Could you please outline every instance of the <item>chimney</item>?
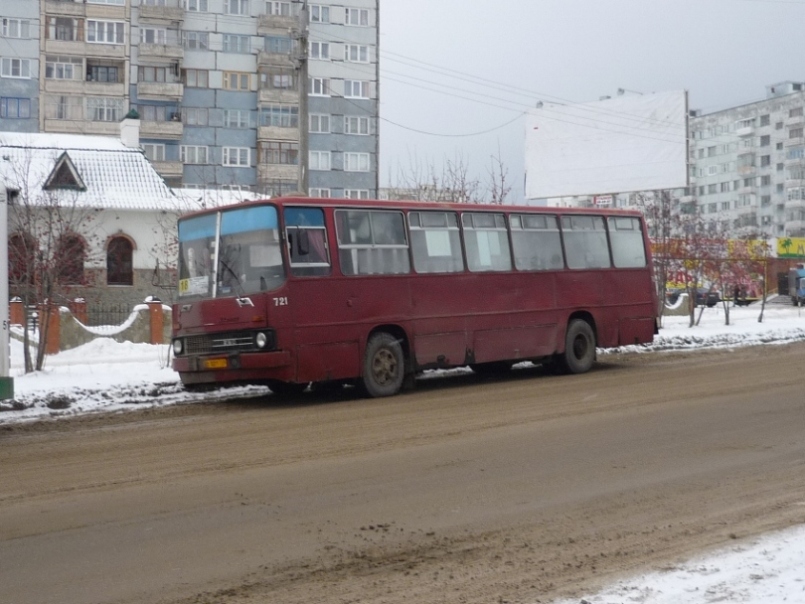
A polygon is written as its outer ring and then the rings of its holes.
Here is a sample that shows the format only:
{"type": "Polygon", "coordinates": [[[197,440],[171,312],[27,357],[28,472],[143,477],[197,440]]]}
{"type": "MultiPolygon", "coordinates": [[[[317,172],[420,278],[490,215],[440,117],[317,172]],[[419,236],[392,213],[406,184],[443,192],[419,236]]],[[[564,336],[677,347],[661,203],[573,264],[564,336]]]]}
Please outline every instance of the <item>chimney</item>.
{"type": "Polygon", "coordinates": [[[140,137],[140,121],[138,112],[134,109],[131,109],[121,122],[120,125],[120,138],[122,143],[129,148],[139,149],[140,145],[139,139],[140,137]]]}

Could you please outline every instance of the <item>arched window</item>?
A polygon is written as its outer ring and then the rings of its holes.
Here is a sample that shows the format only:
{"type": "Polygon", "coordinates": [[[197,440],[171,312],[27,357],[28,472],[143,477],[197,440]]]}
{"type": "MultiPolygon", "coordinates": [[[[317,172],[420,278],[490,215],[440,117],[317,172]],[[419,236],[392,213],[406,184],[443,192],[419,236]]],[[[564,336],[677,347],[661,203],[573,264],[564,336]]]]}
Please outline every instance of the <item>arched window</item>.
{"type": "Polygon", "coordinates": [[[86,247],[82,238],[74,234],[66,234],[59,238],[56,250],[56,259],[58,281],[62,284],[68,284],[72,285],[83,284],[84,280],[84,264],[86,257],[86,247]]]}
{"type": "Polygon", "coordinates": [[[19,233],[15,233],[10,236],[8,241],[9,281],[11,285],[33,285],[35,277],[35,265],[36,243],[33,237],[27,234],[19,233]]]}
{"type": "Polygon", "coordinates": [[[133,265],[132,260],[133,250],[133,246],[130,240],[125,237],[118,236],[109,240],[107,248],[107,284],[112,285],[133,285],[133,265]]]}

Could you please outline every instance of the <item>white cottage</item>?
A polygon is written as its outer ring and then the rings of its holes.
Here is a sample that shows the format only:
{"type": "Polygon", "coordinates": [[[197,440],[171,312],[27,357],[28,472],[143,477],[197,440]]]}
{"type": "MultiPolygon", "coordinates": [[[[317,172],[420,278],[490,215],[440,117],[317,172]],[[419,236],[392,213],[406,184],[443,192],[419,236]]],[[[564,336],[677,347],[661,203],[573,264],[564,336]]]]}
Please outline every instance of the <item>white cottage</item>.
{"type": "Polygon", "coordinates": [[[177,215],[194,208],[190,199],[177,197],[153,168],[138,146],[138,119],[126,119],[121,125],[121,140],[97,136],[0,132],[0,181],[9,193],[9,222],[8,231],[11,296],[25,293],[29,303],[42,302],[34,298],[46,290],[41,286],[46,279],[55,278],[56,286],[52,293],[56,303],[66,305],[77,297],[87,300],[90,324],[114,323],[115,316],[104,315],[112,307],[125,317],[130,308],[148,296],[156,296],[166,302],[172,300],[175,281],[175,229],[177,215]]]}

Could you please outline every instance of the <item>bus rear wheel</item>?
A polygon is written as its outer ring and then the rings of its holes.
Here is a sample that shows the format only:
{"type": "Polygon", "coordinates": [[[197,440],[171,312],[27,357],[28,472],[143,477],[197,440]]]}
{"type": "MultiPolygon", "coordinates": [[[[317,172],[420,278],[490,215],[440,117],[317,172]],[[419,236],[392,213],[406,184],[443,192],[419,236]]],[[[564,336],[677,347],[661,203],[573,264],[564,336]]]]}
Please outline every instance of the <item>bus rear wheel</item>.
{"type": "Polygon", "coordinates": [[[577,374],[587,372],[592,366],[595,360],[595,337],[592,328],[589,323],[581,319],[573,319],[568,326],[565,342],[565,351],[561,358],[562,364],[567,373],[577,374]]]}
{"type": "Polygon", "coordinates": [[[362,375],[362,385],[367,394],[372,397],[380,397],[391,396],[398,393],[402,386],[404,378],[404,357],[402,348],[397,338],[386,332],[379,332],[370,337],[365,352],[362,375]]]}

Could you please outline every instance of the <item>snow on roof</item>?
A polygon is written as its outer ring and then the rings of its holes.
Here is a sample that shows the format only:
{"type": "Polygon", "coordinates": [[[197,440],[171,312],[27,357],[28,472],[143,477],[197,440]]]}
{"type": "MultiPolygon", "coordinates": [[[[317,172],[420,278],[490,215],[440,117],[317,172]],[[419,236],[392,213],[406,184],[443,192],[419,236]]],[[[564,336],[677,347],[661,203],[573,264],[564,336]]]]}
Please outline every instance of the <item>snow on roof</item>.
{"type": "Polygon", "coordinates": [[[174,193],[180,201],[181,207],[187,211],[196,211],[209,208],[220,207],[247,201],[252,201],[266,198],[266,195],[260,195],[251,191],[239,188],[225,189],[220,188],[214,189],[209,189],[189,188],[177,188],[173,190],[174,193]]]}
{"type": "Polygon", "coordinates": [[[22,133],[0,132],[0,180],[7,188],[20,190],[29,197],[28,203],[36,203],[36,199],[43,199],[43,185],[48,179],[62,156],[66,153],[86,188],[68,190],[70,201],[79,207],[90,208],[151,211],[181,209],[176,197],[140,150],[127,147],[119,140],[111,137],[42,133],[22,133]]]}

